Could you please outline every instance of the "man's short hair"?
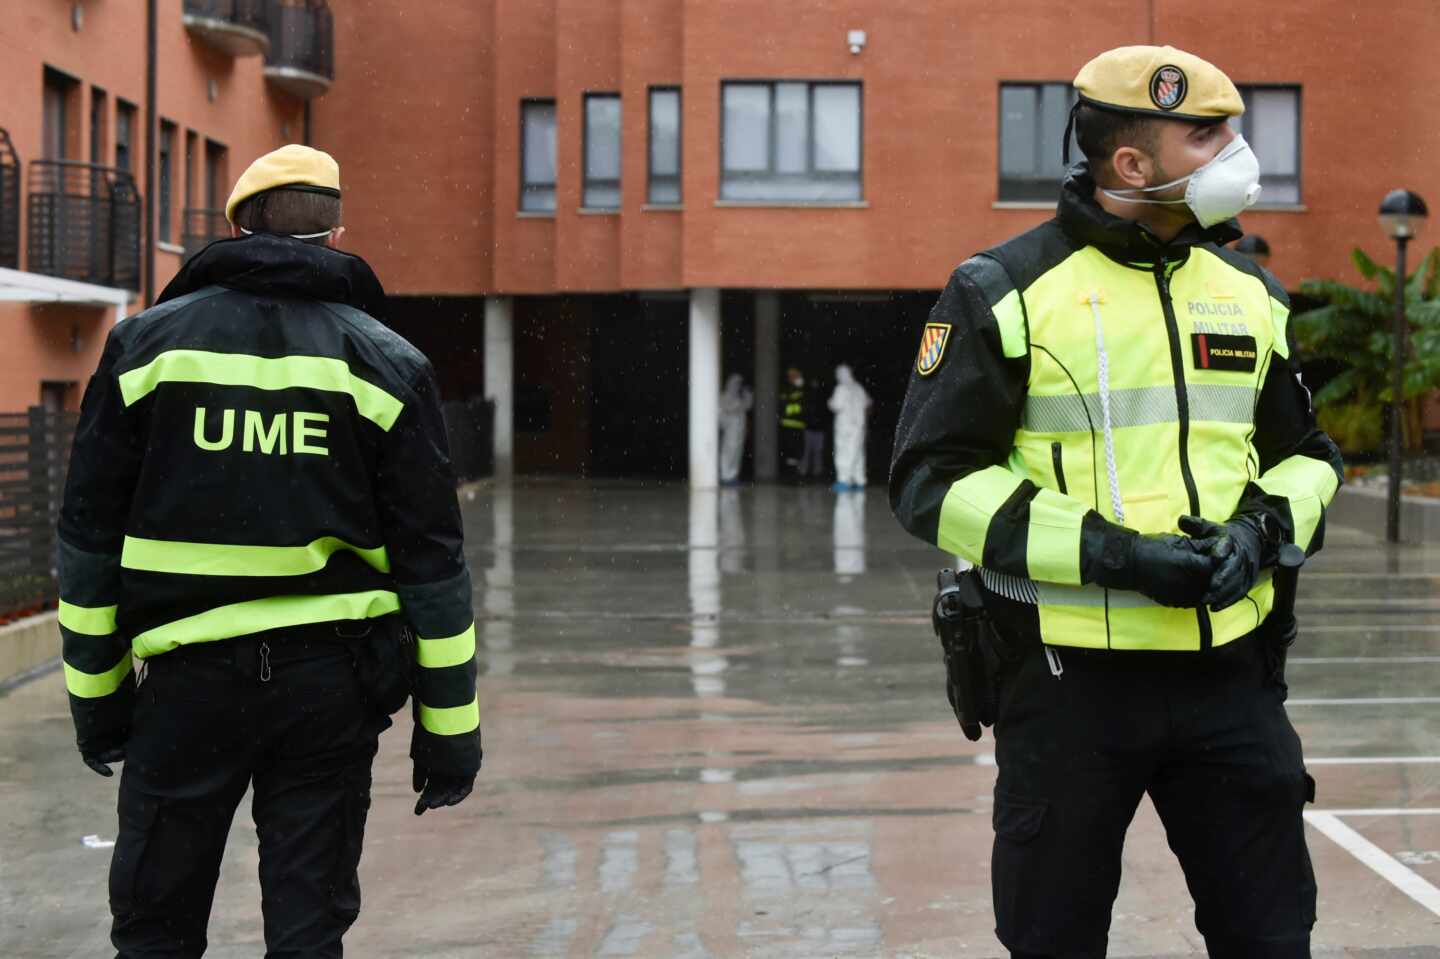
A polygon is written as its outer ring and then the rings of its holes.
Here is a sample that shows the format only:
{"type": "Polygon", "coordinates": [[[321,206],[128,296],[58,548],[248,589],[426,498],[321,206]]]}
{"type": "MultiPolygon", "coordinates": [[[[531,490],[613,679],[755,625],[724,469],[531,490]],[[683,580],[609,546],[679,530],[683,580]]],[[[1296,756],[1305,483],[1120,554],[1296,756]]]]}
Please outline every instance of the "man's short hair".
{"type": "Polygon", "coordinates": [[[1111,158],[1118,149],[1128,146],[1137,148],[1153,156],[1158,148],[1158,123],[1167,121],[1135,114],[1104,109],[1082,102],[1077,108],[1075,123],[1076,140],[1088,162],[1092,175],[1105,177],[1111,158]]]}
{"type": "MultiPolygon", "coordinates": [[[[342,204],[339,197],[309,191],[277,188],[256,195],[244,201],[235,211],[235,224],[253,233],[261,232],[287,235],[319,233],[336,229],[341,223],[342,204]]],[[[309,242],[323,243],[326,237],[319,237],[309,242]]]]}

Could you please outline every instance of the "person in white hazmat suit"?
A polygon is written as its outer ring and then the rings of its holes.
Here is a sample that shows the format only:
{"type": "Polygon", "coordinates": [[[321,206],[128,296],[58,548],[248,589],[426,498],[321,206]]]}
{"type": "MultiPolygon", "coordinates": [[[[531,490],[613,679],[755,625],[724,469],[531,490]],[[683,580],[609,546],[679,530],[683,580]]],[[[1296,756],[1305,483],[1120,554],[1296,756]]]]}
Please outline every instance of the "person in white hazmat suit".
{"type": "Polygon", "coordinates": [[[744,384],[741,374],[731,374],[719,399],[720,449],[720,478],[722,485],[735,485],[738,481],[745,446],[748,411],[753,407],[753,393],[744,384]]]}
{"type": "Polygon", "coordinates": [[[866,482],[865,442],[866,436],[866,417],[873,400],[867,392],[855,379],[849,366],[842,364],[836,368],[836,386],[828,402],[828,407],[834,414],[834,460],[837,478],[833,488],[837,492],[857,491],[864,489],[866,482]]]}

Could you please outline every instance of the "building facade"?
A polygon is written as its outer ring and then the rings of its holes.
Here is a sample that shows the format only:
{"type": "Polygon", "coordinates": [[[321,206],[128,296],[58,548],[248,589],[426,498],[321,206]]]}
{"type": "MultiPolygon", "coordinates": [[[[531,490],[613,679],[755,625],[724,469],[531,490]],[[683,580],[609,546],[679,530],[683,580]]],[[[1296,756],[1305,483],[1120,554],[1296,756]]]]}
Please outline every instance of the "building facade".
{"type": "Polygon", "coordinates": [[[713,476],[714,397],[723,373],[738,372],[757,387],[754,469],[774,475],[775,384],[786,366],[828,383],[836,361],[850,362],[877,400],[871,428],[871,471],[883,472],[891,430],[927,308],[957,262],[1050,216],[1058,186],[1069,80],[1094,53],[1129,43],[1169,43],[1210,59],[1231,73],[1250,105],[1241,127],[1262,159],[1266,198],[1242,222],[1270,242],[1273,269],[1292,288],[1311,275],[1351,279],[1351,247],[1389,256],[1374,212],[1394,185],[1440,196],[1440,128],[1425,121],[1440,68],[1423,39],[1440,26],[1440,6],[1417,0],[1372,9],[1332,0],[1277,0],[1260,8],[1234,0],[1089,0],[1080,4],[849,0],[508,0],[428,5],[423,15],[381,0],[351,0],[336,7],[337,55],[347,66],[344,89],[316,105],[315,138],[345,165],[349,242],[373,263],[402,308],[398,325],[437,356],[448,391],[488,390],[498,402],[502,448],[511,422],[517,470],[713,476]]]}
{"type": "Polygon", "coordinates": [[[141,2],[14,0],[0,16],[0,170],[0,412],[18,412],[37,405],[55,409],[76,409],[111,324],[154,298],[191,252],[225,232],[222,209],[234,177],[254,156],[304,136],[306,98],[329,86],[328,64],[312,55],[328,38],[314,34],[328,13],[323,4],[285,0],[145,0],[141,2]],[[149,39],[147,8],[154,7],[154,44],[149,39]],[[154,100],[148,95],[153,65],[154,100]]]}

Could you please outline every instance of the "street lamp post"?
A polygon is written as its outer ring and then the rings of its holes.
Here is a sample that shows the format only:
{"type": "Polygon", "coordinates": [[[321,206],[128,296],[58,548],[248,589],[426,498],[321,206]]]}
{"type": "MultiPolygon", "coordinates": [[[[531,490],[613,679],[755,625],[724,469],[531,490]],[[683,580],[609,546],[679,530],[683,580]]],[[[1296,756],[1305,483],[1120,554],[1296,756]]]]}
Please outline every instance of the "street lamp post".
{"type": "Polygon", "coordinates": [[[1388,236],[1395,240],[1397,248],[1397,261],[1395,277],[1395,314],[1392,341],[1392,395],[1389,443],[1389,470],[1386,532],[1388,542],[1399,542],[1399,536],[1402,470],[1401,462],[1402,427],[1404,406],[1403,379],[1406,339],[1405,298],[1406,248],[1421,223],[1429,214],[1424,200],[1413,192],[1396,189],[1385,196],[1379,211],[1381,224],[1388,236]]]}

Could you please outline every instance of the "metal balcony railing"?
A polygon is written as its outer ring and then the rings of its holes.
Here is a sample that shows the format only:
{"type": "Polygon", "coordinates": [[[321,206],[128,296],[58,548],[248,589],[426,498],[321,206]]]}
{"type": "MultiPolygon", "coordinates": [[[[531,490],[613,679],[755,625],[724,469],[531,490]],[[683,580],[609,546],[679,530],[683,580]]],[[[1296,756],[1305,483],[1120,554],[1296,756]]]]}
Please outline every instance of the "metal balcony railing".
{"type": "Polygon", "coordinates": [[[270,0],[270,47],[265,59],[265,76],[272,83],[298,97],[309,99],[326,93],[334,79],[334,38],[333,19],[326,0],[270,0]]]}
{"type": "Polygon", "coordinates": [[[126,171],[82,162],[59,160],[31,160],[28,175],[28,265],[31,272],[106,286],[138,291],[140,276],[141,202],[133,177],[126,171]]]}
{"type": "Polygon", "coordinates": [[[182,246],[184,250],[184,262],[188,261],[212,242],[229,237],[229,226],[223,210],[186,208],[183,212],[182,246]]]}
{"type": "Polygon", "coordinates": [[[0,127],[0,268],[19,269],[20,189],[21,162],[6,130],[0,127]]]}
{"type": "Polygon", "coordinates": [[[243,57],[264,54],[269,48],[269,35],[271,0],[183,0],[182,22],[188,30],[208,44],[232,56],[243,57]]]}

